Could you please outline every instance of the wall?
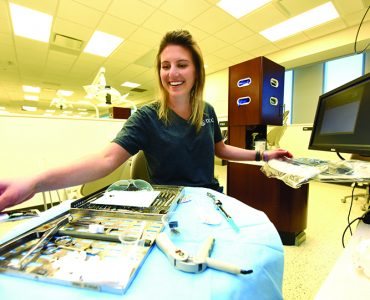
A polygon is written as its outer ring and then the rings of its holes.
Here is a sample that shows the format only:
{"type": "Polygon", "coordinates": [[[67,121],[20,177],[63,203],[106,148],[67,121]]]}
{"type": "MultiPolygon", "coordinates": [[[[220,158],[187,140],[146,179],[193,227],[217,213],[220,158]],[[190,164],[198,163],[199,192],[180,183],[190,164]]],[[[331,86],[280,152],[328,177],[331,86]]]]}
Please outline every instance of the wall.
{"type": "Polygon", "coordinates": [[[323,71],[323,63],[307,66],[294,69],[293,91],[292,116],[292,123],[312,123],[315,115],[318,99],[322,93],[323,71]]]}
{"type": "Polygon", "coordinates": [[[218,118],[226,117],[228,114],[228,69],[225,69],[218,72],[211,74],[206,77],[206,82],[204,92],[204,99],[208,102],[214,106],[218,118]]]}
{"type": "MultiPolygon", "coordinates": [[[[124,120],[118,120],[54,118],[0,115],[0,139],[1,143],[0,168],[0,179],[4,178],[28,176],[45,169],[74,161],[90,153],[100,150],[111,141],[122,127],[124,120]]],[[[40,194],[27,202],[26,206],[41,204],[43,199],[40,194]]],[[[23,207],[23,205],[17,207],[23,207]]]]}

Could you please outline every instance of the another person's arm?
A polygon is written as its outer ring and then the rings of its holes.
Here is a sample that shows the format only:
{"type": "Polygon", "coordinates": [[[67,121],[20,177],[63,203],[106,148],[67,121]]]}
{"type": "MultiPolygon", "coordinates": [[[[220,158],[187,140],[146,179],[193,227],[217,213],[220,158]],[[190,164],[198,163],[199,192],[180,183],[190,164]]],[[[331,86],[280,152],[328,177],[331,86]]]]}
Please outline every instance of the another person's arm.
{"type": "Polygon", "coordinates": [[[51,190],[58,189],[81,184],[101,178],[109,174],[128,159],[131,155],[122,147],[115,143],[111,143],[104,149],[100,152],[89,156],[69,165],[51,169],[31,177],[8,180],[0,180],[0,211],[6,208],[20,203],[33,197],[36,193],[51,190]]]}

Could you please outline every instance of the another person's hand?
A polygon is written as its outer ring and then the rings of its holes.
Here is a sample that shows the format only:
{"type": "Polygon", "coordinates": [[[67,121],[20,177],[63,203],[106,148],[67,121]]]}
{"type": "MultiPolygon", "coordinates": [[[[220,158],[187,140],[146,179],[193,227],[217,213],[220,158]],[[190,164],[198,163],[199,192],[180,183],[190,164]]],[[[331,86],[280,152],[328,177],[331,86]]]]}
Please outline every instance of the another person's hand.
{"type": "Polygon", "coordinates": [[[273,159],[277,159],[285,157],[292,158],[293,156],[289,151],[282,149],[278,149],[274,150],[267,150],[263,152],[263,160],[266,161],[273,159]]]}
{"type": "Polygon", "coordinates": [[[13,206],[20,203],[33,197],[35,193],[34,190],[34,185],[32,179],[19,179],[15,180],[0,180],[0,211],[3,211],[5,208],[13,206]]]}

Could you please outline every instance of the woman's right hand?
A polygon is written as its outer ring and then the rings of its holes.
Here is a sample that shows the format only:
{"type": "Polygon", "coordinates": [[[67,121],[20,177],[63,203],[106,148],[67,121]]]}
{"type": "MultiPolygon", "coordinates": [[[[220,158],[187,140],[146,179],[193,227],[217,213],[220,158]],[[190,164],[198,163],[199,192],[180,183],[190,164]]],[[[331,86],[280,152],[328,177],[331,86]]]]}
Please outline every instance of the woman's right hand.
{"type": "Polygon", "coordinates": [[[2,211],[6,208],[13,206],[29,199],[33,197],[35,193],[34,190],[34,184],[32,179],[27,178],[25,179],[3,180],[0,181],[0,211],[2,211]]]}

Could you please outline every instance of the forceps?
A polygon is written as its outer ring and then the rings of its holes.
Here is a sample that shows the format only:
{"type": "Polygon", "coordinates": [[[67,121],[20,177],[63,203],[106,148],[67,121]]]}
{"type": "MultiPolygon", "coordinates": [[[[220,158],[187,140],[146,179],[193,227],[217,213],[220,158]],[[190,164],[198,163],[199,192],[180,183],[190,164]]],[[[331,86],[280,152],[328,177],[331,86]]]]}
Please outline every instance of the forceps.
{"type": "Polygon", "coordinates": [[[22,270],[35,258],[30,255],[39,248],[43,248],[58,231],[61,227],[68,223],[71,217],[69,214],[57,220],[51,225],[45,225],[38,230],[35,230],[24,234],[17,238],[6,243],[0,247],[0,255],[18,247],[25,243],[35,239],[39,238],[38,242],[33,246],[31,248],[18,262],[14,267],[18,269],[22,270]]]}

